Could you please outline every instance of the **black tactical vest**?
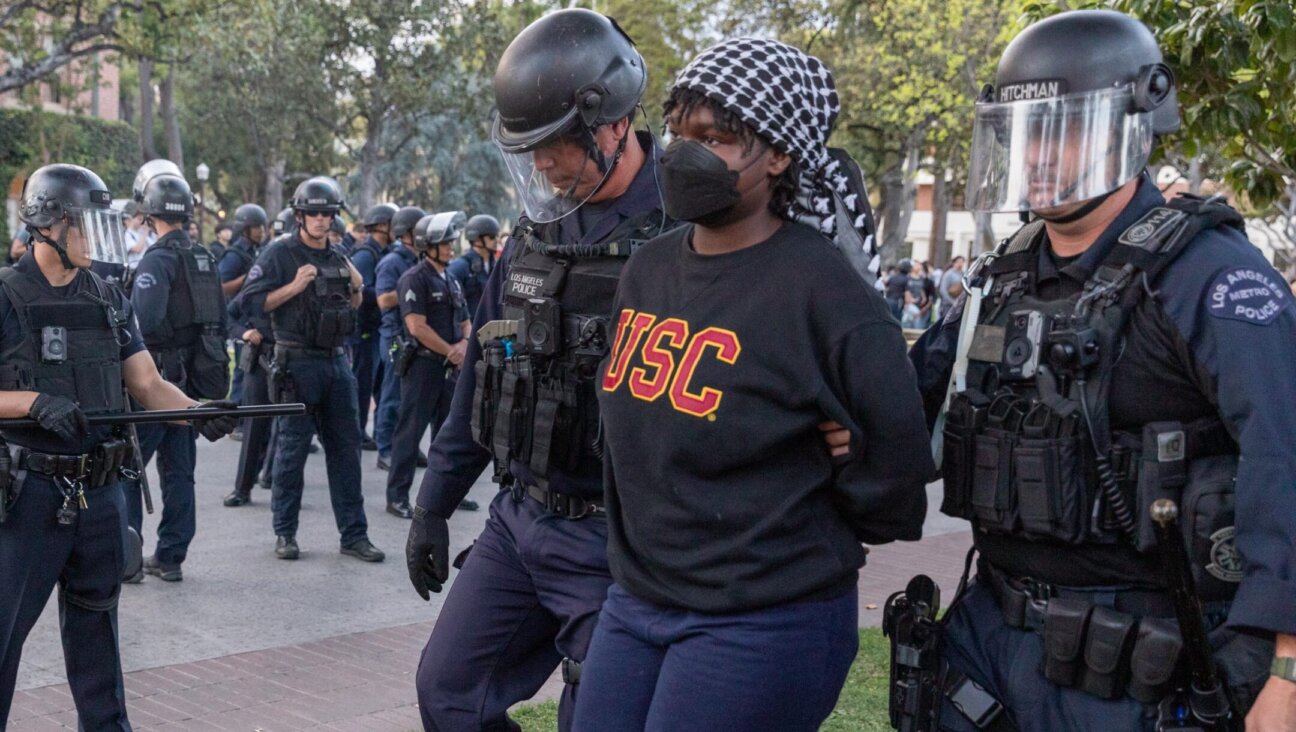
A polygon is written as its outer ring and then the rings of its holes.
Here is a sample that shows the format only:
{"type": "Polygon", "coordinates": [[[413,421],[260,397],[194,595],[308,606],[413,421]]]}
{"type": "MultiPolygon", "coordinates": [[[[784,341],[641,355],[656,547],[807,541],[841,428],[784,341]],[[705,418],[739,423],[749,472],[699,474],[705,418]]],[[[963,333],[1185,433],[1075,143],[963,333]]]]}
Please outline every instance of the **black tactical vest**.
{"type": "Polygon", "coordinates": [[[294,270],[308,264],[318,267],[318,276],[304,292],[288,301],[270,313],[275,339],[279,344],[315,348],[334,348],[342,346],[355,329],[357,320],[355,311],[351,306],[352,289],[350,269],[345,256],[330,247],[325,250],[327,263],[315,264],[309,260],[303,243],[295,239],[284,244],[294,263],[294,270]]]}
{"type": "MultiPolygon", "coordinates": [[[[359,329],[361,333],[368,334],[377,332],[381,321],[381,312],[376,302],[362,302],[358,311],[359,329]]],[[[368,238],[355,246],[348,257],[354,261],[356,254],[362,251],[367,251],[372,255],[375,267],[382,258],[384,253],[373,240],[368,238]]]]}
{"type": "Polygon", "coordinates": [[[472,422],[475,439],[494,454],[497,479],[506,476],[511,460],[526,465],[544,488],[551,468],[584,478],[601,474],[602,445],[595,385],[597,369],[610,348],[609,325],[613,299],[622,268],[633,248],[662,232],[662,215],[656,211],[627,220],[602,243],[590,245],[554,245],[545,241],[556,236],[556,226],[537,227],[524,219],[510,235],[515,242],[503,293],[504,322],[516,321],[516,333],[484,342],[482,359],[477,365],[472,422]]]}
{"type": "MultiPolygon", "coordinates": [[[[127,314],[113,307],[109,286],[88,269],[78,276],[91,278],[92,287],[71,298],[59,297],[33,278],[10,267],[0,269],[0,287],[16,312],[25,337],[0,355],[0,391],[34,391],[68,398],[76,402],[87,415],[120,412],[125,408],[120,352],[123,339],[127,337],[127,314]]],[[[7,441],[40,449],[47,448],[50,438],[48,430],[35,429],[5,429],[2,434],[7,441]]],[[[63,451],[76,451],[81,448],[68,446],[63,451]]]]}
{"type": "MultiPolygon", "coordinates": [[[[1125,231],[1082,290],[1069,298],[1046,301],[1035,296],[1036,269],[1043,240],[1043,222],[1029,224],[998,249],[985,266],[994,277],[991,291],[984,296],[968,354],[966,389],[952,396],[944,429],[944,514],[971,520],[977,531],[1078,545],[1129,542],[1142,552],[1155,545],[1148,508],[1156,498],[1171,497],[1179,503],[1198,570],[1210,563],[1211,535],[1233,526],[1232,476],[1236,470],[1236,445],[1215,415],[1193,422],[1152,422],[1135,431],[1113,432],[1109,422],[1108,393],[1130,314],[1142,303],[1147,287],[1202,230],[1221,225],[1240,225],[1241,216],[1223,204],[1185,197],[1154,209],[1125,231]]],[[[1213,573],[1198,572],[1202,595],[1229,596],[1233,587],[1213,573]]]]}
{"type": "Polygon", "coordinates": [[[183,232],[162,237],[154,246],[174,252],[178,260],[177,278],[172,287],[167,305],[167,315],[161,326],[144,339],[163,376],[195,399],[219,399],[227,395],[229,384],[228,357],[225,347],[225,334],[222,329],[225,301],[218,272],[211,254],[203,248],[194,245],[183,232]]]}

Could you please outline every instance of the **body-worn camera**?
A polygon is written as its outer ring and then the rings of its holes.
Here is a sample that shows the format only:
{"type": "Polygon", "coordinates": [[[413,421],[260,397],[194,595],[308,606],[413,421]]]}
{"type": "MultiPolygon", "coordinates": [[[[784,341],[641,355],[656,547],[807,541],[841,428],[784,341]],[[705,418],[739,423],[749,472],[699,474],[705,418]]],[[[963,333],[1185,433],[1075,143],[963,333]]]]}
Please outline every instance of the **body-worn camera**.
{"type": "Polygon", "coordinates": [[[1058,371],[1076,373],[1088,368],[1098,362],[1100,350],[1097,331],[1092,328],[1078,327],[1055,328],[1049,333],[1047,357],[1050,365],[1058,371]]]}
{"type": "Polygon", "coordinates": [[[1040,312],[1031,310],[1013,311],[1005,328],[1004,364],[1006,378],[1021,380],[1033,378],[1038,370],[1044,331],[1044,317],[1040,312]]]}
{"type": "Polygon", "coordinates": [[[67,357],[67,343],[66,328],[59,326],[44,326],[41,331],[42,341],[41,356],[43,363],[58,364],[64,363],[67,357]]]}
{"type": "Polygon", "coordinates": [[[518,337],[523,350],[534,355],[552,356],[562,348],[562,322],[560,304],[554,298],[532,298],[527,300],[518,326],[518,337]]]}

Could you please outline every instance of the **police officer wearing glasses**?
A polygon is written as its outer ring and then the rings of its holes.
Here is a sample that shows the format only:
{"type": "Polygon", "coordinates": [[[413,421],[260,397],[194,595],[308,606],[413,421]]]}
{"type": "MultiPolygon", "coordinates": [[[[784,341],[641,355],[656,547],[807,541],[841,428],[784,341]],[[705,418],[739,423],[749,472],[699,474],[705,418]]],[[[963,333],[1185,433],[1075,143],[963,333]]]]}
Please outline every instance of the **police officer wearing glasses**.
{"type": "MultiPolygon", "coordinates": [[[[0,269],[0,419],[31,417],[34,426],[0,429],[6,447],[0,448],[0,603],[0,719],[8,719],[24,641],[57,584],[67,676],[81,728],[129,730],[118,642],[116,607],[125,566],[126,507],[120,481],[131,462],[131,445],[124,432],[112,427],[90,426],[86,417],[125,411],[128,396],[149,410],[184,409],[201,405],[159,374],[135,323],[135,312],[126,297],[88,270],[92,260],[124,263],[126,256],[121,215],[110,208],[111,195],[98,175],[80,166],[56,164],[39,168],[25,183],[18,214],[33,236],[31,249],[15,266],[0,269]]],[[[193,422],[207,439],[218,439],[234,427],[234,419],[218,418],[193,422]]]]}
{"type": "Polygon", "coordinates": [[[912,729],[1237,729],[1296,731],[1296,450],[1296,387],[1289,374],[1296,357],[1296,309],[1280,277],[1246,238],[1240,216],[1220,200],[1184,197],[1166,202],[1145,171],[1156,138],[1180,126],[1174,78],[1148,28],[1119,12],[1089,10],[1064,13],[1030,26],[1010,43],[977,105],[967,201],[971,210],[1029,212],[1033,220],[970,269],[967,292],[940,325],[929,330],[911,352],[943,460],[944,513],[971,521],[978,558],[975,577],[936,627],[929,592],[910,593],[888,610],[902,678],[931,661],[937,724],[918,703],[893,708],[893,722],[912,729]],[[922,653],[930,628],[944,630],[936,653],[922,653]]]}
{"type": "Polygon", "coordinates": [[[277,402],[301,402],[307,405],[307,415],[278,418],[273,471],[272,505],[277,557],[294,561],[300,554],[296,533],[303,489],[303,472],[312,434],[317,432],[323,442],[333,511],[341,538],[341,553],[369,562],[381,562],[385,555],[369,541],[361,491],[359,460],[360,434],[357,413],[356,383],[343,347],[356,325],[355,311],[361,300],[362,279],[346,257],[328,245],[327,238],[333,219],[344,204],[340,189],[330,177],[314,177],[300,184],[291,200],[298,228],[290,238],[270,244],[249,272],[243,304],[253,321],[267,313],[275,341],[270,379],[271,399],[277,402]]]}

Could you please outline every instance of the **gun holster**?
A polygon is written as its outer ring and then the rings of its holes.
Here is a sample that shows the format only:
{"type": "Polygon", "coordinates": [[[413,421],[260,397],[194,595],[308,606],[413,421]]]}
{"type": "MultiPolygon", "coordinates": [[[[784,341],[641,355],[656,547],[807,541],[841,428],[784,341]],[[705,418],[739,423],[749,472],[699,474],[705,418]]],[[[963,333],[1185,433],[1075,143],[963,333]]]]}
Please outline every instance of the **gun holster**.
{"type": "Polygon", "coordinates": [[[271,363],[269,374],[269,391],[272,402],[282,404],[297,402],[297,391],[295,381],[289,369],[285,359],[277,357],[271,363]]]}
{"type": "Polygon", "coordinates": [[[12,458],[7,444],[0,438],[0,523],[4,523],[7,519],[9,511],[17,498],[18,491],[12,473],[12,458]]]}

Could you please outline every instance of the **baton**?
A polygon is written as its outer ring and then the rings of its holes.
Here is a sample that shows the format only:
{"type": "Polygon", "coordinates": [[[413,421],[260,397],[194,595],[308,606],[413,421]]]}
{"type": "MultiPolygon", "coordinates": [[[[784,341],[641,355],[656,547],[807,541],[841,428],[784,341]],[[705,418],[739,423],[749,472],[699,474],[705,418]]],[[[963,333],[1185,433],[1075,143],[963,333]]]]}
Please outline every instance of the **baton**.
{"type": "MultiPolygon", "coordinates": [[[[201,408],[128,412],[87,416],[89,426],[103,426],[130,425],[212,418],[230,416],[238,418],[259,418],[303,415],[307,408],[301,403],[243,406],[232,408],[201,408]]],[[[0,429],[9,428],[26,428],[38,426],[37,420],[30,418],[19,418],[15,419],[0,419],[0,429]]]]}

